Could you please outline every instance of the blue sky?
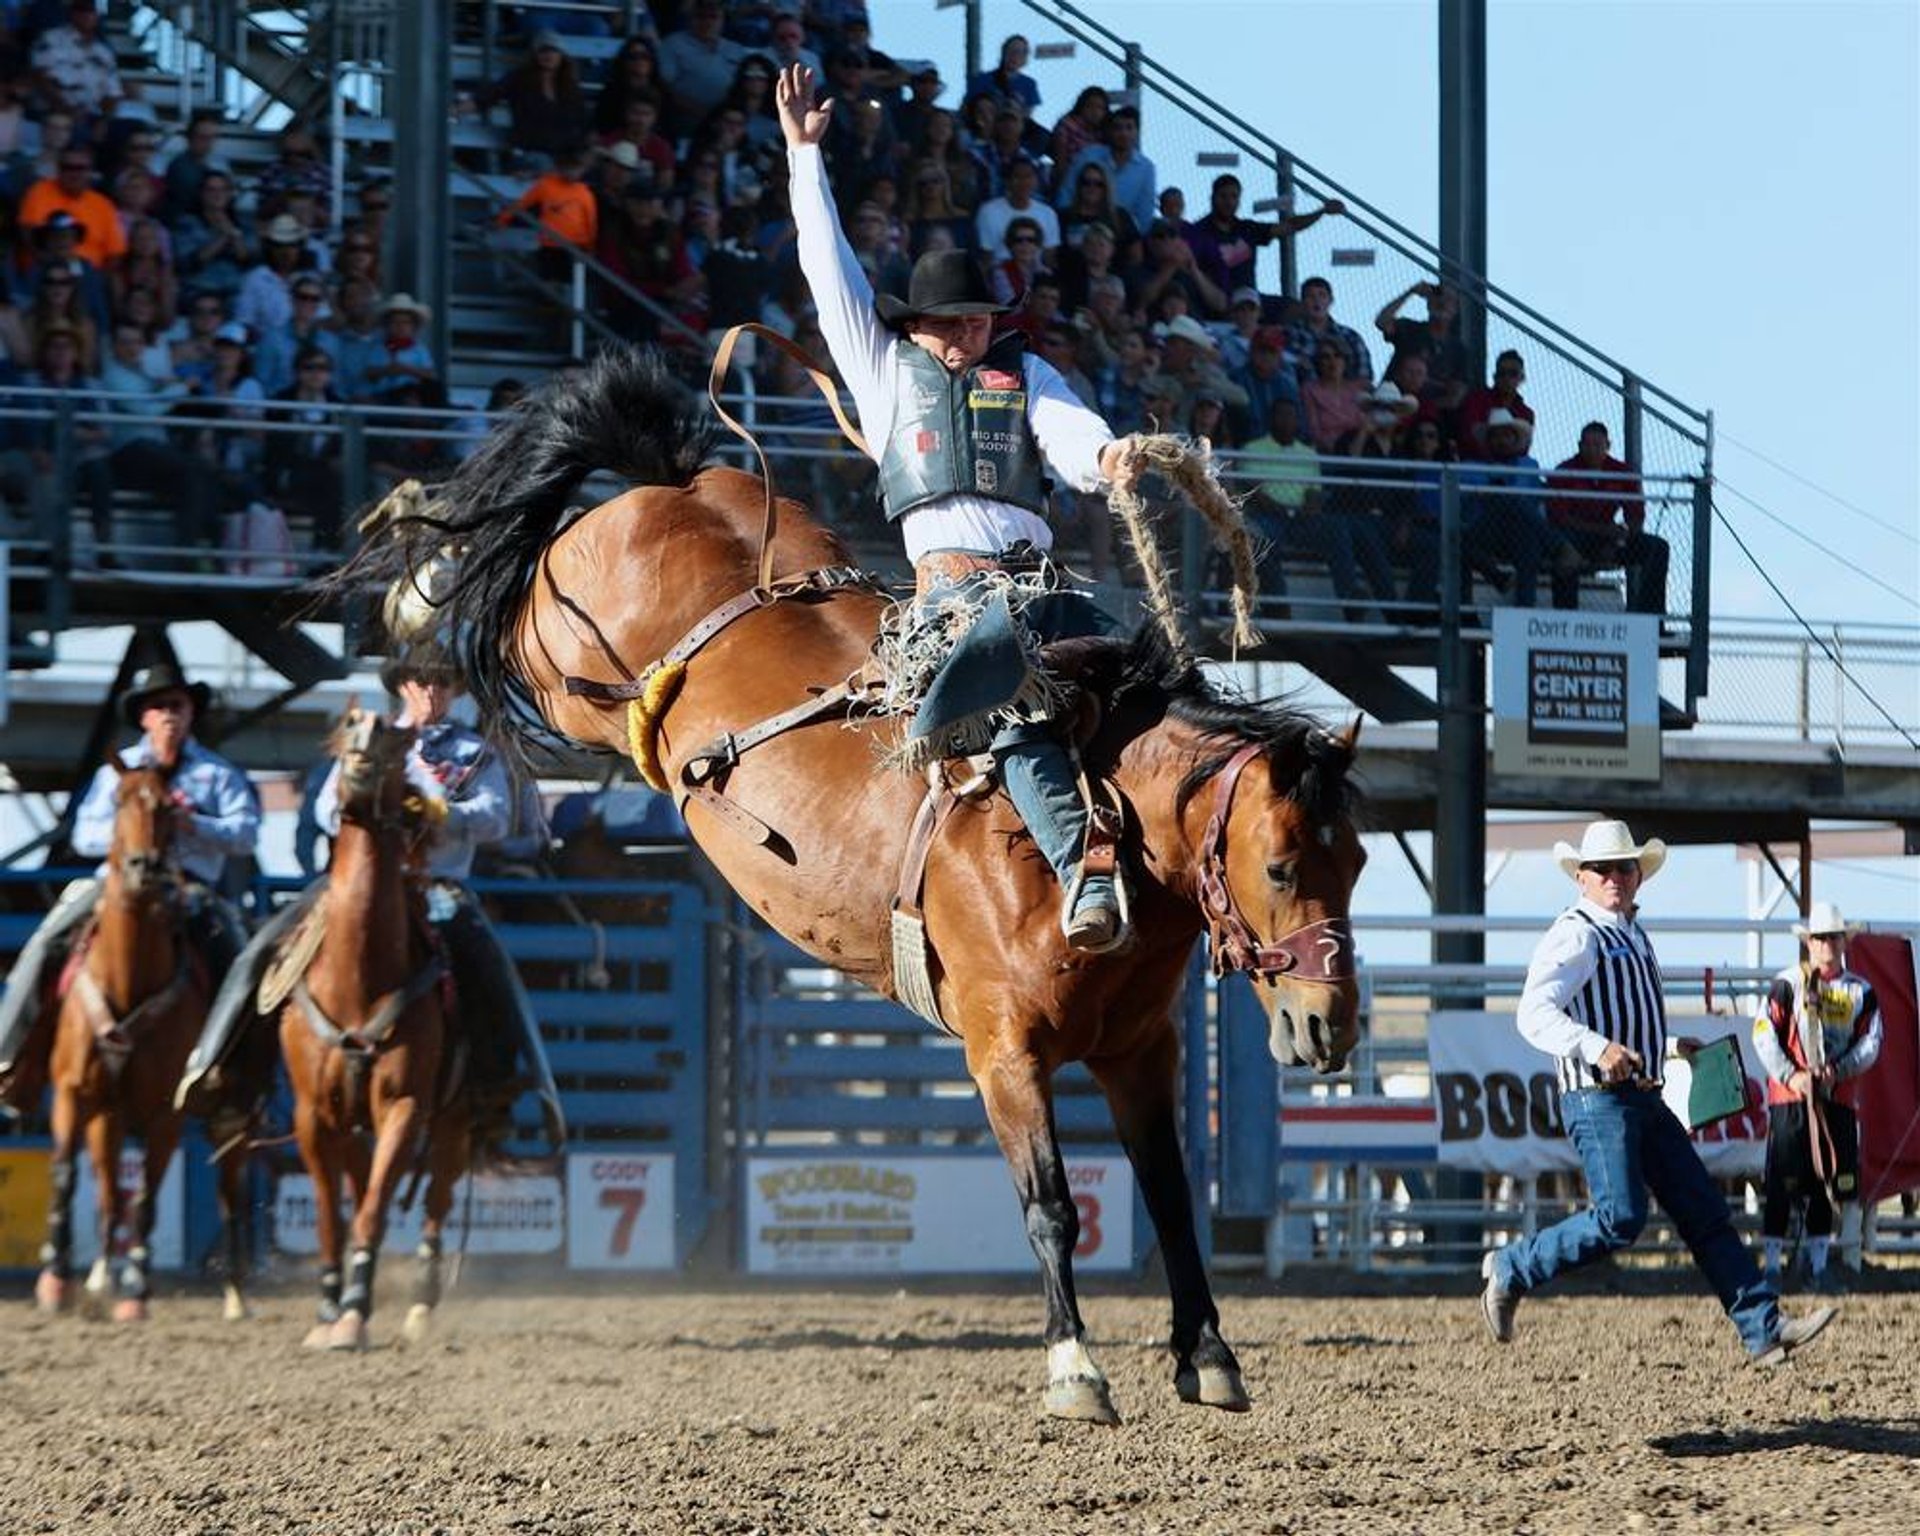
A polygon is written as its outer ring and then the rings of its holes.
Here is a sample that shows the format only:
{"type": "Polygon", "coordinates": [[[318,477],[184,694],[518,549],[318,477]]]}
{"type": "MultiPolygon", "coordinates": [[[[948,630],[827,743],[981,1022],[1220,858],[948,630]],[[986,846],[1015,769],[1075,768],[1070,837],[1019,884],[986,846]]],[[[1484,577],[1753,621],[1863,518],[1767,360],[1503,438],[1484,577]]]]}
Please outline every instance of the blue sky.
{"type": "MultiPolygon", "coordinates": [[[[1811,620],[1920,625],[1920,4],[1860,3],[1495,2],[1489,6],[1489,275],[1500,285],[1718,420],[1720,476],[1800,531],[1842,552],[1893,592],[1822,565],[1817,551],[1723,493],[1722,509],[1811,620]],[[1866,518],[1741,451],[1743,442],[1869,514],[1866,518]]],[[[1105,0],[1084,10],[1403,223],[1431,237],[1437,210],[1437,7],[1426,0],[1105,0]]],[[[1728,847],[1681,851],[1648,896],[1653,913],[1740,913],[1745,903],[1745,869],[1728,847]]],[[[1814,889],[1861,915],[1920,923],[1920,860],[1821,866],[1814,889]]],[[[1543,912],[1560,905],[1568,886],[1544,855],[1518,857],[1488,894],[1492,912],[1543,912]]],[[[1715,613],[1785,617],[1725,537],[1715,538],[1715,613]]],[[[1416,911],[1426,904],[1390,845],[1379,849],[1360,896],[1373,911],[1416,911]]],[[[1050,126],[1081,82],[1108,77],[1085,58],[1035,63],[1050,126]]],[[[987,62],[1008,31],[1049,38],[1031,11],[1008,0],[986,0],[987,62]]],[[[1147,150],[1193,193],[1212,173],[1156,148],[1150,123],[1147,150]]],[[[1920,677],[1884,701],[1910,727],[1920,719],[1920,677]]],[[[911,29],[884,4],[875,19],[882,47],[911,29]]],[[[942,65],[958,60],[959,11],[941,13],[954,39],[942,65]]],[[[1715,940],[1672,945],[1710,964],[1715,940]]],[[[1784,964],[1791,952],[1775,941],[1767,959],[1784,964]]],[[[1345,316],[1364,329],[1372,305],[1345,316]]]]}

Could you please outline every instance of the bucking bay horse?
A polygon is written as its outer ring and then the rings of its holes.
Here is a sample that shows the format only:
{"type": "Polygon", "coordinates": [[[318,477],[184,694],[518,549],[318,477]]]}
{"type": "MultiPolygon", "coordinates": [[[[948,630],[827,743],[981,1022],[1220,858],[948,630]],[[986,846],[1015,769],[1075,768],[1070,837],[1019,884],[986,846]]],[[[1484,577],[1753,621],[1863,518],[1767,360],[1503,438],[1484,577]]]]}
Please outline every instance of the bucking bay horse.
{"type": "Polygon", "coordinates": [[[331,742],[339,764],[339,823],[325,892],[307,921],[321,925],[316,948],[300,927],[284,943],[287,995],[280,1012],[280,1044],[295,1099],[295,1139],[313,1183],[321,1276],[320,1320],[305,1338],[309,1347],[354,1350],[367,1345],[377,1261],[395,1196],[408,1175],[426,1178],[420,1265],[404,1330],[409,1339],[424,1336],[441,1293],[442,1233],[458,1181],[470,1163],[469,1118],[462,1087],[463,1061],[443,996],[444,964],[429,929],[418,856],[434,827],[432,808],[407,781],[406,758],[415,733],[355,707],[347,711],[331,742]],[[343,1179],[354,1200],[349,1232],[340,1212],[343,1179]],[[352,1241],[343,1280],[343,1238],[352,1241]]]}
{"type": "Polygon", "coordinates": [[[1101,701],[1098,726],[1080,745],[1089,778],[1109,784],[1123,807],[1119,857],[1134,890],[1132,947],[1096,958],[1068,950],[1058,920],[1060,888],[1001,794],[928,799],[926,784],[883,763],[900,722],[864,718],[839,683],[861,675],[889,600],[799,504],[775,500],[759,477],[708,463],[716,424],[648,355],[623,348],[560,380],[513,415],[423,509],[392,520],[343,581],[393,584],[389,613],[415,611],[455,640],[487,729],[555,733],[572,743],[633,756],[644,776],[673,789],[695,838],[731,884],[773,927],[826,963],[893,997],[913,992],[957,1034],[1016,1187],[1046,1295],[1047,1409],[1062,1417],[1117,1422],[1106,1381],[1087,1347],[1071,1269],[1079,1222],[1055,1132],[1050,1078],[1063,1063],[1084,1061],[1104,1090],[1155,1225],[1170,1282],[1175,1386],[1182,1398],[1232,1410],[1248,1403],[1203,1267],[1176,1125],[1179,997],[1196,938],[1210,929],[1218,967],[1248,972],[1265,1004],[1276,1058],[1336,1071],[1357,1036],[1357,994],[1347,902],[1365,856],[1350,817],[1348,777],[1355,741],[1283,707],[1231,700],[1154,637],[1090,651],[1082,679],[1101,701]],[[896,896],[919,890],[926,969],[895,965],[896,896]],[[620,477],[632,488],[575,516],[574,492],[592,471],[620,477]],[[920,880],[902,878],[911,829],[922,812],[935,819],[920,880]]]}

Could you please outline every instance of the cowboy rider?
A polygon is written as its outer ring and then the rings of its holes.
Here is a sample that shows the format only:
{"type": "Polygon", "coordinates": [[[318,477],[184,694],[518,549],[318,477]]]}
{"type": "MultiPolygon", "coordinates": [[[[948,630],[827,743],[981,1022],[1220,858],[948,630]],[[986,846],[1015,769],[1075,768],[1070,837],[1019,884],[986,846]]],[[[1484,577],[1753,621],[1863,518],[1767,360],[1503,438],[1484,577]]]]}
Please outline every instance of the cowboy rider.
{"type": "MultiPolygon", "coordinates": [[[[1077,492],[1133,487],[1141,469],[1133,438],[1116,439],[1104,420],[1076,398],[1052,366],[1025,352],[1018,333],[994,338],[991,319],[1002,312],[972,257],[960,251],[926,252],[912,269],[907,301],[874,295],[834,213],[822,147],[834,110],[831,98],[814,107],[813,71],[797,63],[780,72],[776,94],[790,162],[790,194],[801,262],[833,360],[856,402],[864,434],[875,445],[885,517],[898,525],[915,566],[921,616],[948,602],[979,603],[989,576],[1010,570],[1043,571],[1054,534],[1047,521],[1049,468],[1077,492]]],[[[1111,949],[1126,937],[1114,877],[1082,874],[1080,866],[1088,819],[1069,754],[1043,719],[1009,720],[1017,683],[1002,689],[970,630],[945,660],[922,702],[908,741],[932,748],[929,732],[946,726],[932,706],[935,688],[965,700],[956,706],[969,721],[992,720],[990,741],[1009,799],[1070,897],[1062,922],[1070,946],[1090,953],[1111,949]]],[[[1054,592],[1027,607],[1023,619],[1045,639],[1102,631],[1109,621],[1078,593],[1054,592]]]]}
{"type": "MultiPolygon", "coordinates": [[[[173,841],[189,944],[206,964],[210,986],[218,986],[241,949],[246,931],[240,915],[218,890],[230,858],[253,854],[261,815],[259,799],[243,771],[196,740],[194,730],[212,697],[205,683],[189,683],[175,665],[161,663],[136,672],[119,703],[123,721],[141,732],[141,740],[117,754],[125,768],[159,767],[167,772],[173,802],[181,813],[173,841]]],[[[22,1111],[31,1108],[44,1081],[52,1040],[53,1010],[45,1006],[45,981],[60,974],[75,937],[94,912],[103,880],[98,873],[71,882],[17,958],[0,1001],[0,1102],[22,1111]]],[[[105,763],[96,772],[76,814],[70,846],[83,857],[105,858],[111,850],[119,776],[105,763]]]]}
{"type": "Polygon", "coordinates": [[[1874,989],[1866,979],[1846,968],[1848,935],[1856,930],[1833,902],[1815,902],[1807,922],[1792,929],[1806,946],[1806,963],[1782,969],[1772,984],[1766,1008],[1753,1024],[1755,1050],[1767,1072],[1768,1130],[1762,1227],[1766,1273],[1777,1285],[1792,1208],[1798,1199],[1805,1197],[1806,1264],[1812,1288],[1823,1293],[1839,1290],[1839,1274],[1829,1263],[1837,1206],[1858,1201],[1859,1127],[1854,1110],[1833,1096],[1833,1089],[1873,1068],[1881,1051],[1882,1025],[1874,989]],[[1818,1103],[1833,1150],[1829,1183],[1814,1165],[1814,1104],[1818,1103]],[[1819,1031],[1817,1040],[1809,1039],[1808,1025],[1819,1031]]]}
{"type": "MultiPolygon", "coordinates": [[[[478,849],[508,835],[515,796],[502,758],[477,733],[447,716],[462,682],[450,659],[438,650],[419,646],[381,668],[382,683],[402,703],[395,725],[417,732],[407,758],[407,777],[415,792],[444,811],[425,856],[428,919],[443,942],[456,983],[459,1013],[469,1041],[476,1144],[491,1149],[508,1134],[511,1106],[520,1085],[515,1075],[517,1058],[525,1053],[555,1147],[564,1139],[564,1122],[532,1009],[515,968],[466,885],[478,849]]],[[[192,1095],[200,1082],[216,1080],[237,1039],[258,1029],[256,1002],[260,980],[285,937],[325,889],[324,875],[258,932],[216,1001],[183,1080],[182,1096],[192,1095]]],[[[317,824],[330,838],[339,831],[338,761],[320,785],[313,809],[317,824]]]]}

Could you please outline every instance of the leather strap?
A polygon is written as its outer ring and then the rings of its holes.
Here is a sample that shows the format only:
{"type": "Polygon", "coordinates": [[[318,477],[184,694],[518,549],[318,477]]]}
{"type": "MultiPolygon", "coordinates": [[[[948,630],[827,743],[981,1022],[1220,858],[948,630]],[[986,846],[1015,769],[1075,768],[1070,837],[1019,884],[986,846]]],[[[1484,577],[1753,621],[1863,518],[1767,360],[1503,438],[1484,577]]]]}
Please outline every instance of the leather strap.
{"type": "Polygon", "coordinates": [[[959,801],[947,787],[937,765],[929,777],[929,787],[918,808],[903,853],[893,909],[916,919],[921,916],[925,877],[931,848],[947,816],[959,801]]]}
{"type": "Polygon", "coordinates": [[[721,404],[721,393],[735,346],[743,333],[757,336],[798,364],[804,371],[830,407],[845,437],[869,459],[876,457],[846,414],[833,380],[815,366],[811,358],[787,338],[757,322],[733,326],[725,332],[716,351],[708,379],[708,398],[723,423],[752,448],[760,467],[764,496],[763,522],[758,567],[758,583],[762,588],[771,584],[774,539],[777,528],[777,497],[770,463],[760,442],[721,404]]]}

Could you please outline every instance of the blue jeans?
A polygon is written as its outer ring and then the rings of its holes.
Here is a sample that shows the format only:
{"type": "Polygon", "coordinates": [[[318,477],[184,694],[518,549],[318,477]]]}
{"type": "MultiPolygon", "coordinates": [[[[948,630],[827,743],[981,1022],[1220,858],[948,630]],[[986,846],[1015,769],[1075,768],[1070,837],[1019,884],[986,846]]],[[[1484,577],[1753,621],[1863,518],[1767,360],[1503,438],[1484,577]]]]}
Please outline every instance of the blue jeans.
{"type": "Polygon", "coordinates": [[[1623,1088],[1570,1091],[1561,1097],[1567,1131],[1581,1157],[1592,1203],[1589,1208],[1498,1252],[1495,1263],[1498,1282],[1516,1294],[1528,1294],[1560,1275],[1632,1245],[1647,1220],[1649,1190],[1673,1222],[1751,1354],[1761,1353],[1774,1342],[1780,1323],[1777,1297],[1732,1226],[1728,1208],[1684,1130],[1655,1089],[1623,1088]]]}

